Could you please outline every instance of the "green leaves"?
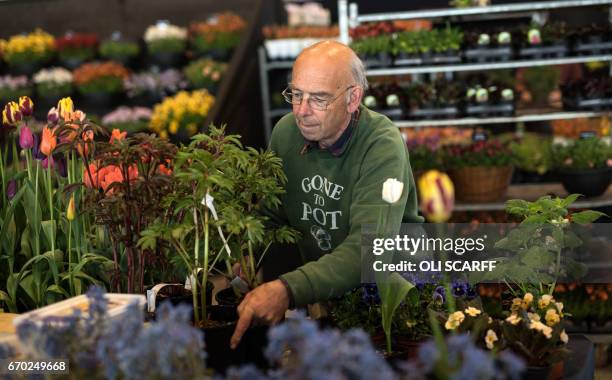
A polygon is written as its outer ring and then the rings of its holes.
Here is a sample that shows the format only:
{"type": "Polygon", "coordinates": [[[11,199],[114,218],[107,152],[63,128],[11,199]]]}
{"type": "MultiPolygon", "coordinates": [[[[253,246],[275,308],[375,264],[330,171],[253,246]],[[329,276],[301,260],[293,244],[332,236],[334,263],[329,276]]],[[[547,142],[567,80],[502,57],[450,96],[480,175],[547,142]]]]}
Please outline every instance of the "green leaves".
{"type": "Polygon", "coordinates": [[[387,349],[390,354],[391,350],[391,331],[393,316],[397,308],[406,297],[414,285],[409,282],[397,273],[392,273],[391,275],[387,276],[383,279],[377,279],[377,284],[381,303],[382,325],[387,338],[387,349]]]}

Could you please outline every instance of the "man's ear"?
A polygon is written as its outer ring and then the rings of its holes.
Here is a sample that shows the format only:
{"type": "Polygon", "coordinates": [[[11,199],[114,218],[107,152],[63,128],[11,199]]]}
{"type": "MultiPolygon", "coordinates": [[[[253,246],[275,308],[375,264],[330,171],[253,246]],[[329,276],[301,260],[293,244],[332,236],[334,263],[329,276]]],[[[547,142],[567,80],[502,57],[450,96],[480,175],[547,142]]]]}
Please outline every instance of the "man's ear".
{"type": "Polygon", "coordinates": [[[348,113],[352,113],[356,111],[359,107],[364,91],[362,87],[358,86],[354,87],[349,90],[349,98],[347,106],[348,113]]]}

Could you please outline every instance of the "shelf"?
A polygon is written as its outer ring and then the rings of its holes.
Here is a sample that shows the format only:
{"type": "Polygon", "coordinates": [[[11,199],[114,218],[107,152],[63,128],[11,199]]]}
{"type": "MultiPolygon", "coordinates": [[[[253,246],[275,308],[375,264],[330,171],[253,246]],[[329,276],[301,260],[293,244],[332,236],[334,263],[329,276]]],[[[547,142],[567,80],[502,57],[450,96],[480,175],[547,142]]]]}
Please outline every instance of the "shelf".
{"type": "MultiPolygon", "coordinates": [[[[457,202],[453,211],[478,211],[501,210],[505,210],[505,201],[509,199],[523,199],[529,201],[533,201],[544,195],[548,194],[566,198],[568,194],[560,183],[543,183],[541,184],[519,184],[510,186],[503,200],[498,202],[484,203],[469,203],[457,202]]],[[[599,197],[587,198],[581,197],[569,207],[571,208],[595,208],[599,207],[612,206],[612,186],[610,186],[605,194],[599,197]]]]}
{"type": "Polygon", "coordinates": [[[473,117],[453,119],[420,120],[410,121],[405,120],[392,122],[397,126],[401,128],[435,127],[444,126],[462,126],[469,125],[492,124],[541,121],[560,120],[597,117],[611,114],[608,112],[554,112],[548,113],[527,114],[508,117],[497,117],[481,118],[473,117]]]}
{"type": "Polygon", "coordinates": [[[575,0],[570,1],[556,1],[504,4],[481,7],[453,8],[439,9],[405,12],[372,14],[357,16],[354,20],[358,22],[378,22],[376,21],[419,19],[471,15],[482,15],[498,13],[508,13],[526,11],[539,11],[563,8],[605,5],[612,5],[612,0],[575,0]]]}
{"type": "Polygon", "coordinates": [[[504,69],[539,66],[544,66],[570,64],[598,61],[612,61],[612,55],[602,55],[571,57],[531,60],[527,60],[500,62],[478,63],[472,63],[449,65],[423,66],[401,67],[397,67],[378,69],[367,69],[367,76],[380,76],[427,73],[453,72],[504,69]]]}

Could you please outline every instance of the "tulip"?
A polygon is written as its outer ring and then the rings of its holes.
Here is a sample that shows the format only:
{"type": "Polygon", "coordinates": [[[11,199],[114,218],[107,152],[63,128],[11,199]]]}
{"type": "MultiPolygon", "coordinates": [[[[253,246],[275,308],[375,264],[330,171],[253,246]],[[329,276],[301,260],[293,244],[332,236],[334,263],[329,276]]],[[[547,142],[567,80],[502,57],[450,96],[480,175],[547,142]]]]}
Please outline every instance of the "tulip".
{"type": "Polygon", "coordinates": [[[394,178],[389,178],[383,183],[382,195],[382,199],[386,202],[390,204],[394,204],[401,198],[404,186],[403,182],[399,181],[394,178]]]}
{"type": "Polygon", "coordinates": [[[93,141],[94,137],[94,132],[91,130],[86,130],[86,131],[82,133],[82,141],[78,143],[77,148],[77,150],[81,156],[85,156],[89,154],[91,142],[93,141]]]}
{"type": "Polygon", "coordinates": [[[47,156],[47,157],[51,155],[57,144],[57,139],[55,135],[53,130],[48,127],[44,127],[42,133],[42,140],[40,146],[40,150],[43,154],[47,156]]]}
{"type": "Polygon", "coordinates": [[[72,99],[69,97],[68,97],[61,99],[58,103],[57,108],[59,116],[66,121],[72,120],[71,119],[74,109],[74,105],[72,99]]]}
{"type": "Polygon", "coordinates": [[[20,147],[23,149],[31,149],[34,145],[34,137],[32,132],[30,128],[26,126],[23,126],[20,130],[19,141],[20,147]]]}
{"type": "Polygon", "coordinates": [[[112,144],[116,141],[122,140],[127,136],[127,132],[121,132],[118,128],[117,130],[116,128],[112,130],[112,132],[109,143],[112,144]]]}
{"type": "Polygon", "coordinates": [[[56,124],[59,120],[59,113],[56,107],[52,107],[48,112],[47,117],[47,121],[52,124],[56,124]]]}
{"type": "Polygon", "coordinates": [[[74,220],[75,216],[75,207],[74,194],[72,194],[72,195],[69,202],[66,213],[66,218],[67,216],[68,221],[70,221],[74,220]]]}
{"type": "Polygon", "coordinates": [[[14,102],[9,102],[5,107],[3,113],[3,120],[6,124],[13,125],[22,120],[23,116],[21,112],[18,104],[14,102]]]}
{"type": "Polygon", "coordinates": [[[25,96],[21,96],[19,99],[19,106],[20,110],[24,117],[28,117],[32,116],[33,112],[33,102],[29,97],[25,96]]]}
{"type": "Polygon", "coordinates": [[[9,200],[13,200],[11,199],[16,195],[17,189],[17,184],[16,180],[10,180],[7,185],[6,195],[9,200]]]}
{"type": "Polygon", "coordinates": [[[450,217],[454,206],[454,188],[451,180],[447,175],[436,170],[431,170],[420,177],[418,184],[421,200],[421,207],[422,211],[428,220],[435,223],[439,223],[447,221],[450,217]]]}

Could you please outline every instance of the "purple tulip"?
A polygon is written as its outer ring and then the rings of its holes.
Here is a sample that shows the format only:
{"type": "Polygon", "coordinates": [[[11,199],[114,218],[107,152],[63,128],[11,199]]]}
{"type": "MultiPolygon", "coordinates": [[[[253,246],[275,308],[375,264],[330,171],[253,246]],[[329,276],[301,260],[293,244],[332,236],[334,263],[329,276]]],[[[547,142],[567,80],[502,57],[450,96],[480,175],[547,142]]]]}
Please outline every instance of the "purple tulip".
{"type": "Polygon", "coordinates": [[[33,147],[34,143],[34,138],[32,132],[30,128],[26,126],[23,126],[20,130],[19,141],[20,147],[23,149],[30,149],[33,147]]]}
{"type": "Polygon", "coordinates": [[[59,113],[55,106],[48,111],[47,120],[48,122],[52,124],[56,124],[59,120],[59,113]]]}
{"type": "Polygon", "coordinates": [[[9,200],[12,200],[15,195],[16,195],[17,189],[17,184],[16,180],[10,180],[7,185],[6,195],[9,200]]]}

